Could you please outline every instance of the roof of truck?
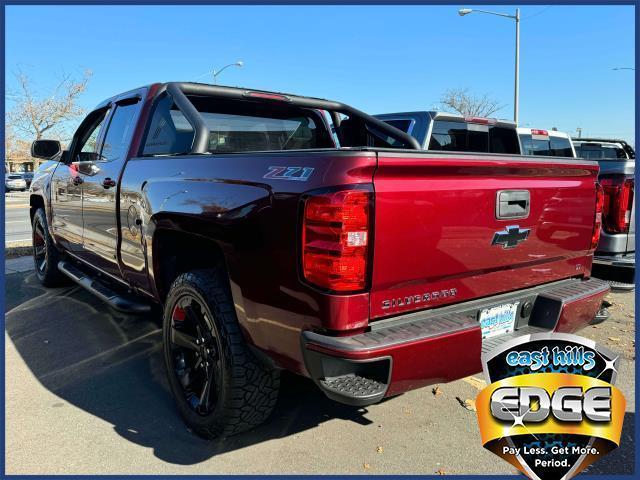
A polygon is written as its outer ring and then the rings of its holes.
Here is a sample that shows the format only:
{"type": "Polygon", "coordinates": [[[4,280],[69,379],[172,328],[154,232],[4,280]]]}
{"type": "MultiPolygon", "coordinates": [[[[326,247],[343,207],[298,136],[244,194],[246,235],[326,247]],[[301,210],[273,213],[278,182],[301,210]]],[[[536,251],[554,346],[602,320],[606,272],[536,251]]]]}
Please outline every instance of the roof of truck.
{"type": "Polygon", "coordinates": [[[533,128],[523,127],[517,127],[518,134],[536,134],[531,131],[538,132],[545,132],[538,134],[562,138],[571,139],[570,134],[556,130],[537,129],[533,128]]]}
{"type": "Polygon", "coordinates": [[[597,143],[616,143],[624,145],[625,144],[629,144],[624,140],[611,138],[607,139],[603,138],[587,137],[582,137],[578,138],[572,138],[572,141],[576,142],[597,143]]]}
{"type": "Polygon", "coordinates": [[[119,99],[129,97],[137,93],[154,88],[158,91],[164,91],[170,84],[188,87],[195,89],[200,87],[205,89],[211,87],[219,91],[234,92],[240,93],[246,96],[249,94],[255,94],[255,96],[263,95],[265,99],[269,99],[268,95],[273,97],[270,99],[277,99],[276,97],[287,99],[293,98],[338,104],[338,102],[322,98],[272,91],[262,90],[243,87],[235,87],[209,84],[197,82],[158,82],[150,84],[144,85],[113,96],[99,103],[96,108],[100,108],[119,99]]]}

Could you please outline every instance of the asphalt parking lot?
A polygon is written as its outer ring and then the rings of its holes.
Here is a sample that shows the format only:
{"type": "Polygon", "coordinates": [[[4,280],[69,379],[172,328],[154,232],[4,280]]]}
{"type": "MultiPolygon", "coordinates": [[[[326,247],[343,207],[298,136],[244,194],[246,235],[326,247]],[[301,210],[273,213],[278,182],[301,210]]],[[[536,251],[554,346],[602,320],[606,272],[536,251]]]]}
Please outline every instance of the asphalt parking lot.
{"type": "MultiPolygon", "coordinates": [[[[310,381],[289,375],[284,376],[279,403],[268,423],[250,432],[229,439],[207,442],[190,433],[177,415],[167,388],[160,353],[160,331],[156,318],[127,316],[113,311],[78,287],[44,290],[29,269],[29,259],[16,259],[6,278],[6,359],[6,474],[207,474],[334,473],[495,474],[516,473],[514,468],[481,447],[475,412],[463,408],[459,400],[474,399],[482,385],[481,375],[439,386],[439,395],[431,387],[413,391],[377,405],[360,409],[339,405],[327,399],[310,381]]],[[[621,447],[589,468],[591,473],[633,474],[635,407],[634,293],[610,294],[612,316],[606,323],[585,329],[582,334],[621,353],[623,358],[617,384],[626,397],[627,407],[621,447]]]]}

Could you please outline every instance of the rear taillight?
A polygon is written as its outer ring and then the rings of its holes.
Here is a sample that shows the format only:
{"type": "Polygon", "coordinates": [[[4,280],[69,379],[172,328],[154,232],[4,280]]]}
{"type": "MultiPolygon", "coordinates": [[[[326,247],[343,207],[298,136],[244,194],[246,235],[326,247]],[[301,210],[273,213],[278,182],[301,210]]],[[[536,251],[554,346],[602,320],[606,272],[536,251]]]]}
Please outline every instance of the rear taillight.
{"type": "Polygon", "coordinates": [[[596,194],[595,215],[590,250],[595,250],[598,244],[600,237],[602,222],[602,218],[604,199],[604,195],[602,186],[598,183],[596,183],[596,194]]]}
{"type": "Polygon", "coordinates": [[[603,219],[603,227],[606,232],[611,234],[624,233],[628,233],[631,219],[634,189],[634,179],[620,176],[612,176],[599,179],[604,192],[603,219]]]}
{"type": "Polygon", "coordinates": [[[310,195],[305,198],[302,231],[302,269],[304,277],[307,281],[321,288],[335,292],[342,292],[363,290],[367,287],[370,234],[370,221],[372,192],[359,189],[352,189],[310,195]]]}

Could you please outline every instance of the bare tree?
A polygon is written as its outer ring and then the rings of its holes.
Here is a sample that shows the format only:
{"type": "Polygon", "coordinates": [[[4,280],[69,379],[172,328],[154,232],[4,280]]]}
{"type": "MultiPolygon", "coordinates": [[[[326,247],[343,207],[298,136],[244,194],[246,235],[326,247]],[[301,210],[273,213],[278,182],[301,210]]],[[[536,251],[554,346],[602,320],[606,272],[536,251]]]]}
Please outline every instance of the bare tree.
{"type": "Polygon", "coordinates": [[[485,94],[480,97],[470,94],[468,88],[448,89],[441,97],[437,109],[456,112],[466,116],[488,117],[502,109],[506,105],[501,105],[498,101],[491,98],[485,94]]]}
{"type": "Polygon", "coordinates": [[[11,128],[16,135],[29,140],[42,139],[46,133],[50,138],[63,139],[66,133],[65,128],[67,123],[81,116],[85,111],[77,104],[79,96],[85,91],[92,74],[93,73],[87,69],[79,80],[65,73],[49,95],[43,96],[38,95],[30,78],[24,73],[20,71],[16,74],[18,88],[7,97],[15,104],[7,114],[6,125],[11,128]]]}
{"type": "Polygon", "coordinates": [[[31,157],[30,152],[30,142],[24,140],[17,137],[10,125],[6,125],[5,132],[5,172],[17,163],[30,161],[31,157]]]}

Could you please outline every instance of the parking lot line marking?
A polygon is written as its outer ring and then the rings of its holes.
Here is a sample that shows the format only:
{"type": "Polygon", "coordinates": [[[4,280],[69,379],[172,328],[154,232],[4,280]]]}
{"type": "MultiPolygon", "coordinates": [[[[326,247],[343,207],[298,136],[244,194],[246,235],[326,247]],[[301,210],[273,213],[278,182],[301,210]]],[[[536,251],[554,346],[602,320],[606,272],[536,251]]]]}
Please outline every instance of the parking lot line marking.
{"type": "Polygon", "coordinates": [[[476,377],[472,376],[468,376],[470,377],[463,378],[462,380],[467,383],[479,390],[482,390],[487,385],[485,381],[476,377]]]}

